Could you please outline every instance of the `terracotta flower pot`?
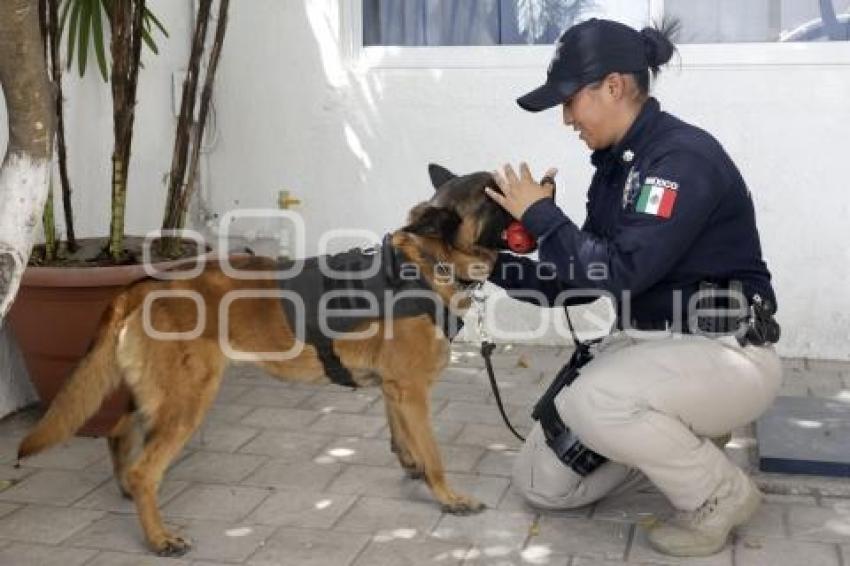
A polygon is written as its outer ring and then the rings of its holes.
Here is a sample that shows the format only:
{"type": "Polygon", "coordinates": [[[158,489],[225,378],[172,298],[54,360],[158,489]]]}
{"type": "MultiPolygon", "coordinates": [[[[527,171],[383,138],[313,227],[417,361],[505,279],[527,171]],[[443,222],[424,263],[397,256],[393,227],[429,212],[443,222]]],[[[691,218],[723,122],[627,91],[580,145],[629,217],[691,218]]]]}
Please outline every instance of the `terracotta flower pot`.
{"type": "MultiPolygon", "coordinates": [[[[66,380],[88,350],[101,316],[112,298],[127,285],[147,276],[142,265],[95,267],[27,267],[17,297],[8,315],[9,322],[22,353],[31,379],[44,406],[48,406],[66,380]]],[[[107,436],[120,417],[130,409],[130,392],[123,386],[105,400],[99,410],[77,433],[84,436],[107,436]]],[[[194,259],[154,264],[158,271],[182,264],[193,263],[194,259]]]]}

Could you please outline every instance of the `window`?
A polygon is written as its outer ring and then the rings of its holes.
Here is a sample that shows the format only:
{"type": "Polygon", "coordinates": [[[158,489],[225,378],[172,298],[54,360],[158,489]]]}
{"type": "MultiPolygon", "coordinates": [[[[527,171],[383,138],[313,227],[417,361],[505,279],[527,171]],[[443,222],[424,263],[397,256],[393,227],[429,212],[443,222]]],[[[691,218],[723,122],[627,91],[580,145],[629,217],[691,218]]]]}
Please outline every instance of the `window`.
{"type": "Polygon", "coordinates": [[[392,0],[362,0],[363,46],[452,46],[542,44],[551,45],[567,27],[592,17],[604,17],[621,21],[635,27],[642,27],[649,18],[649,2],[644,0],[392,0]]]}
{"type": "Polygon", "coordinates": [[[832,41],[850,41],[850,0],[663,0],[664,14],[680,19],[682,26],[678,43],[734,43],[767,42],[832,41]]]}
{"type": "Polygon", "coordinates": [[[678,18],[682,26],[678,38],[682,64],[687,67],[742,65],[850,65],[850,0],[348,0],[342,2],[345,36],[342,43],[361,68],[538,68],[549,60],[554,42],[563,29],[592,17],[614,19],[638,29],[666,17],[678,18]]]}
{"type": "Polygon", "coordinates": [[[817,41],[850,41],[850,0],[362,0],[363,46],[432,46],[552,44],[566,27],[592,17],[608,17],[641,29],[649,20],[650,2],[656,6],[653,12],[676,18],[683,24],[679,43],[727,43],[817,41]]]}

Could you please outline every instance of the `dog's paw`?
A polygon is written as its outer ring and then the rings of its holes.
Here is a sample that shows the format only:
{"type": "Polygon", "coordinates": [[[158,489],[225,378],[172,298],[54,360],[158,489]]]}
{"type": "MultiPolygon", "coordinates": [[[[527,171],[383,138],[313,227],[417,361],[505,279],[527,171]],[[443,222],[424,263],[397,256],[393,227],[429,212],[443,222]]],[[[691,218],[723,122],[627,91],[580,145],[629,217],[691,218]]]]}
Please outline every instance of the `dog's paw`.
{"type": "Polygon", "coordinates": [[[187,553],[191,548],[191,543],[187,540],[178,536],[168,534],[157,547],[156,554],[162,557],[178,557],[187,553]]]}
{"type": "Polygon", "coordinates": [[[442,504],[442,512],[464,516],[477,514],[486,509],[486,505],[478,501],[471,497],[457,495],[450,502],[442,504]]]}

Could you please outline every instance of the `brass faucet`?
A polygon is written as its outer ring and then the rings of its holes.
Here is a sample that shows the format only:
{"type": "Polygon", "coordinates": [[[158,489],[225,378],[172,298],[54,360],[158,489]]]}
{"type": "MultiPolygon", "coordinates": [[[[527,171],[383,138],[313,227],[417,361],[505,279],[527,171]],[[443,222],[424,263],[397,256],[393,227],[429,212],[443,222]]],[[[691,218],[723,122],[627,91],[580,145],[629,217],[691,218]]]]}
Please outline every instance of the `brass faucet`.
{"type": "Polygon", "coordinates": [[[301,204],[301,200],[291,195],[291,192],[287,190],[280,190],[278,197],[278,206],[280,209],[287,210],[292,208],[301,204]]]}

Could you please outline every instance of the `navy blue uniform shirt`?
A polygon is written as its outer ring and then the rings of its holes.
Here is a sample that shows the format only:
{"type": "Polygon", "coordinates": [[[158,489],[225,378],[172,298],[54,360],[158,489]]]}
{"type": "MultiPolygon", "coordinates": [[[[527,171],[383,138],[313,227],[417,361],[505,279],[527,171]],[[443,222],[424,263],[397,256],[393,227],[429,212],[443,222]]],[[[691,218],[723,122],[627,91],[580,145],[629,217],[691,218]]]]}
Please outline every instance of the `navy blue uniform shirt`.
{"type": "MultiPolygon", "coordinates": [[[[623,139],[614,147],[593,152],[591,160],[596,169],[587,197],[587,217],[581,229],[550,198],[540,200],[527,209],[521,221],[539,239],[539,261],[502,253],[489,279],[503,288],[541,291],[551,307],[561,291],[581,289],[592,295],[607,291],[615,298],[620,320],[644,322],[681,321],[676,312],[687,312],[688,301],[703,280],[725,285],[731,280],[740,280],[749,299],[756,293],[776,304],[769,273],[762,256],[751,196],[740,173],[719,143],[708,133],[660,110],[658,102],[650,97],[623,139]],[[679,290],[680,310],[674,307],[679,290]]],[[[593,299],[573,299],[566,304],[579,304],[593,299]]]]}

